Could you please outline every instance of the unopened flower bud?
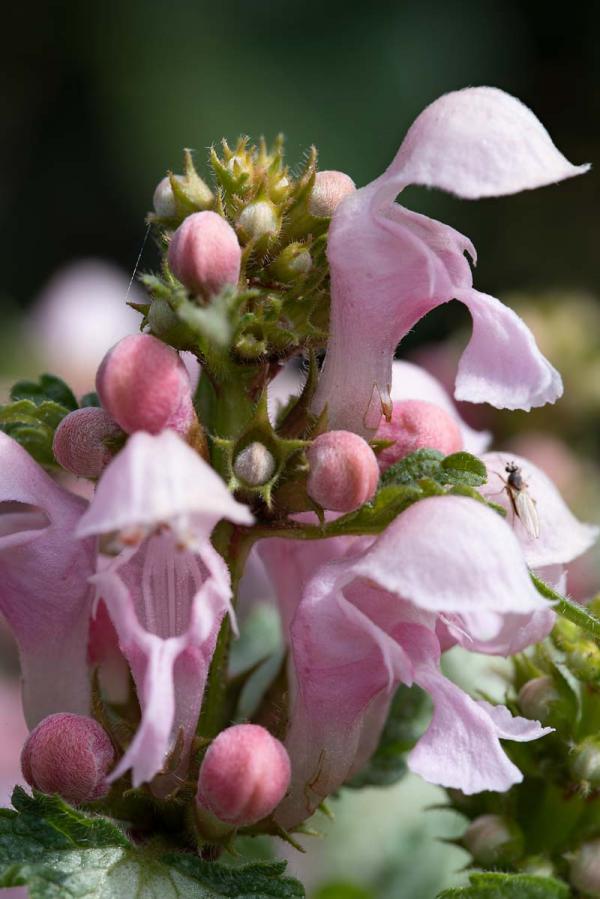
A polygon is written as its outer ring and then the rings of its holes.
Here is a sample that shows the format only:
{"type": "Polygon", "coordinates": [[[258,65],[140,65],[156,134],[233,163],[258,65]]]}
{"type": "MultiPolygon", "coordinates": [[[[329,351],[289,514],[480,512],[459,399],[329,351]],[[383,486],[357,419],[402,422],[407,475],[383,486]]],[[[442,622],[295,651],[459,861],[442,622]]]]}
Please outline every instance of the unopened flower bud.
{"type": "Polygon", "coordinates": [[[242,239],[246,241],[253,240],[258,241],[264,238],[275,238],[280,230],[280,220],[274,204],[267,200],[259,200],[251,203],[243,209],[237,221],[237,225],[242,239]]]}
{"type": "Polygon", "coordinates": [[[380,469],[384,471],[399,460],[421,448],[435,449],[446,455],[459,451],[463,446],[461,431],[455,419],[445,410],[435,404],[419,400],[406,400],[393,403],[391,422],[382,421],[377,432],[377,439],[389,441],[394,441],[392,445],[382,451],[378,457],[380,469]]]}
{"type": "Polygon", "coordinates": [[[477,863],[486,866],[510,862],[518,858],[523,846],[522,836],[517,825],[497,814],[484,814],[473,820],[467,829],[463,837],[464,846],[471,854],[477,863]]]}
{"type": "Polygon", "coordinates": [[[200,806],[207,809],[219,820],[238,827],[251,825],[270,815],[283,798],[288,788],[291,774],[290,761],[284,746],[263,727],[252,724],[241,724],[226,729],[217,736],[208,749],[201,765],[198,784],[197,801],[200,806]]]}
{"type": "Polygon", "coordinates": [[[97,478],[111,460],[116,450],[115,445],[124,434],[121,429],[104,409],[96,407],[85,407],[69,413],[60,423],[54,435],[53,448],[54,455],[61,466],[74,474],[82,477],[97,478]]]}
{"type": "Polygon", "coordinates": [[[569,767],[572,774],[577,780],[586,782],[590,784],[594,787],[600,787],[600,740],[596,737],[588,737],[575,747],[569,757],[569,767]]]}
{"type": "MultiPolygon", "coordinates": [[[[176,216],[177,212],[175,199],[169,176],[165,176],[158,184],[154,192],[153,199],[153,205],[155,214],[161,218],[172,218],[176,216]]],[[[182,176],[175,176],[180,180],[182,176]]]]}
{"type": "Polygon", "coordinates": [[[274,474],[276,465],[272,453],[261,443],[256,441],[246,446],[237,456],[233,466],[234,475],[242,482],[253,487],[262,485],[269,481],[274,474]]]}
{"type": "Polygon", "coordinates": [[[570,873],[570,883],[587,896],[592,897],[600,897],[600,839],[596,839],[582,845],[575,854],[571,862],[570,873]]]}
{"type": "Polygon", "coordinates": [[[93,718],[68,713],[58,713],[45,718],[30,734],[22,750],[21,765],[24,778],[32,787],[48,794],[56,793],[72,804],[86,803],[100,798],[108,792],[106,777],[114,761],[114,750],[109,736],[93,718]]]}
{"type": "Polygon", "coordinates": [[[311,215],[318,217],[330,217],[343,199],[356,190],[356,185],[348,175],[340,171],[331,170],[317,172],[314,185],[310,196],[308,209],[311,215]]]}
{"type": "Polygon", "coordinates": [[[175,277],[185,285],[192,293],[201,295],[207,298],[218,293],[227,285],[236,285],[239,279],[241,262],[241,250],[236,234],[224,218],[212,211],[201,211],[188,216],[174,233],[168,249],[168,264],[175,277]]]}
{"type": "Polygon", "coordinates": [[[366,441],[356,434],[346,431],[331,431],[317,437],[308,450],[307,455],[310,468],[307,486],[309,496],[326,510],[348,512],[352,511],[371,499],[376,491],[379,475],[379,469],[375,455],[366,441]]]}
{"type": "Polygon", "coordinates": [[[312,266],[312,259],[310,253],[303,244],[297,243],[291,243],[278,255],[269,268],[270,272],[280,281],[284,283],[292,282],[297,278],[308,273],[312,266]]]}
{"type": "Polygon", "coordinates": [[[551,718],[553,709],[560,700],[560,696],[550,676],[544,675],[533,679],[524,684],[518,694],[518,705],[526,717],[539,721],[544,724],[551,718]]]}
{"type": "Polygon", "coordinates": [[[126,337],[107,353],[98,371],[96,381],[97,391],[103,406],[127,434],[142,430],[154,434],[168,428],[185,436],[196,423],[190,379],[186,369],[177,352],[151,335],[139,334],[126,337]]]}

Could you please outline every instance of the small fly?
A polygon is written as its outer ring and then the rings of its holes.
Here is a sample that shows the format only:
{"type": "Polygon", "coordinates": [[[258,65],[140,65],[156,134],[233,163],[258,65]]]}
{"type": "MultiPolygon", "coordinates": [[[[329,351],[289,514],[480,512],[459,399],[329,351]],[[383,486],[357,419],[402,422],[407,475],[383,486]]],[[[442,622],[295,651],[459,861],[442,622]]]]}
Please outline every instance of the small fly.
{"type": "Polygon", "coordinates": [[[528,485],[524,480],[521,468],[513,462],[506,464],[505,469],[507,476],[504,480],[505,486],[514,514],[521,522],[529,535],[537,539],[540,535],[540,525],[535,501],[528,492],[528,485]]]}

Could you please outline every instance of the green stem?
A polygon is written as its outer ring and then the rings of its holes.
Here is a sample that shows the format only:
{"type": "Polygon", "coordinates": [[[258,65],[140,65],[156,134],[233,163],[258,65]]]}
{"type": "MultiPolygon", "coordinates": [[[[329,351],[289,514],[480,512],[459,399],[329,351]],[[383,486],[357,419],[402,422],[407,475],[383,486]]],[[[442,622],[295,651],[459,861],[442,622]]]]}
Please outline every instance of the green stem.
{"type": "MultiPolygon", "coordinates": [[[[210,739],[217,735],[223,727],[228,725],[226,696],[227,690],[227,673],[229,657],[229,650],[232,632],[230,620],[228,614],[222,621],[211,663],[198,726],[198,735],[210,739]]],[[[217,526],[213,538],[215,546],[227,563],[231,573],[232,603],[235,609],[238,590],[246,559],[253,542],[244,530],[224,521],[217,526]]]]}
{"type": "Polygon", "coordinates": [[[586,607],[574,602],[558,593],[535,575],[531,573],[531,577],[535,587],[543,597],[556,603],[555,607],[555,611],[563,617],[580,627],[598,639],[600,639],[600,620],[593,615],[586,607]]]}

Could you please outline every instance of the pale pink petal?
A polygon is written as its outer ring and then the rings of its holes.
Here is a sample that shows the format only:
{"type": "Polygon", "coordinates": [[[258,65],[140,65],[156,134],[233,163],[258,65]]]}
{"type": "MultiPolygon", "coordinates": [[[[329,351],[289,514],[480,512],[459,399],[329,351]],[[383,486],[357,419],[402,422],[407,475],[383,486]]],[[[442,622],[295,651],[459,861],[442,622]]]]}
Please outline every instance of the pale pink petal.
{"type": "Polygon", "coordinates": [[[130,437],[125,447],[115,458],[103,473],[93,502],[79,524],[77,531],[79,536],[103,534],[138,527],[154,527],[163,523],[172,523],[183,531],[188,528],[192,531],[197,528],[207,535],[221,518],[243,524],[251,524],[253,519],[249,509],[235,500],[220,477],[185,441],[173,432],[168,430],[154,436],[140,431],[130,437]]]}
{"type": "MultiPolygon", "coordinates": [[[[221,621],[229,609],[230,588],[228,571],[224,561],[207,541],[198,556],[178,546],[172,534],[164,533],[148,539],[133,557],[123,556],[124,563],[102,561],[94,580],[98,597],[104,600],[118,635],[121,650],[128,661],[135,681],[142,710],[142,720],[132,743],[111,776],[112,781],[132,767],[134,786],[150,781],[160,773],[181,729],[183,735],[182,754],[177,769],[185,767],[201,706],[208,670],[221,621]]],[[[162,796],[174,788],[177,778],[166,775],[153,785],[154,792],[162,796]]]]}
{"type": "Polygon", "coordinates": [[[274,538],[260,541],[257,547],[259,556],[263,560],[267,576],[271,583],[276,596],[282,621],[283,633],[288,637],[291,623],[307,582],[319,566],[344,556],[354,544],[356,538],[340,537],[321,540],[305,541],[274,538]]]}
{"type": "MultiPolygon", "coordinates": [[[[279,808],[277,818],[286,827],[301,822],[352,773],[357,754],[364,758],[364,721],[374,722],[368,714],[373,703],[378,724],[382,725],[381,706],[391,698],[394,688],[400,680],[410,684],[412,677],[411,665],[404,650],[366,615],[343,595],[343,586],[348,578],[348,563],[343,561],[322,566],[308,587],[292,626],[291,641],[294,663],[294,693],[286,745],[292,761],[292,782],[289,793],[279,808]]],[[[382,595],[381,611],[391,631],[403,612],[401,605],[382,595]]]]}
{"type": "Polygon", "coordinates": [[[537,721],[517,716],[513,716],[507,708],[501,705],[495,706],[486,701],[479,701],[478,705],[488,714],[494,725],[500,738],[520,742],[526,742],[537,739],[554,731],[553,727],[544,727],[537,721]]]}
{"type": "Polygon", "coordinates": [[[15,441],[0,432],[0,510],[8,503],[8,520],[0,524],[0,607],[15,636],[19,647],[23,679],[24,707],[30,727],[51,713],[65,711],[86,714],[89,710],[89,684],[86,653],[88,625],[92,596],[87,580],[93,569],[93,543],[76,541],[73,532],[87,504],[58,486],[15,441]],[[23,508],[23,514],[14,509],[23,508]]]}
{"type": "Polygon", "coordinates": [[[410,601],[418,607],[441,613],[459,613],[468,633],[475,639],[486,641],[495,637],[501,630],[504,616],[511,613],[522,615],[548,608],[548,604],[533,587],[519,544],[504,520],[491,509],[469,498],[454,496],[436,496],[420,501],[409,508],[393,522],[364,554],[353,563],[353,575],[368,578],[383,589],[410,601]]]}
{"type": "Polygon", "coordinates": [[[450,414],[458,424],[463,437],[464,449],[468,452],[478,455],[486,450],[491,440],[491,434],[487,431],[476,431],[466,424],[460,416],[453,401],[441,383],[423,368],[410,362],[395,360],[392,366],[392,379],[391,398],[393,402],[414,399],[429,402],[440,407],[450,414]]]}
{"type": "Polygon", "coordinates": [[[487,453],[482,458],[488,470],[488,481],[481,489],[483,494],[507,510],[507,520],[513,529],[529,565],[534,568],[567,563],[584,553],[597,540],[598,528],[578,521],[570,511],[553,483],[543,471],[526,459],[506,453],[487,453]],[[530,534],[514,511],[505,484],[506,476],[505,465],[512,462],[520,467],[530,497],[535,503],[535,509],[539,523],[539,537],[530,534]]]}
{"type": "Polygon", "coordinates": [[[499,89],[490,87],[474,87],[449,93],[436,100],[421,113],[412,125],[386,175],[396,180],[397,192],[406,184],[418,184],[438,188],[468,199],[509,194],[554,183],[585,172],[589,165],[573,166],[555,147],[547,131],[532,112],[520,101],[499,89]]]}
{"type": "Polygon", "coordinates": [[[472,337],[459,362],[455,394],[456,399],[472,402],[486,402],[498,408],[526,410],[553,402],[562,395],[563,390],[561,377],[539,350],[531,332],[517,314],[495,298],[472,289],[464,288],[453,291],[456,298],[468,307],[473,323],[472,337]]]}
{"type": "Polygon", "coordinates": [[[473,252],[470,242],[448,226],[401,208],[382,195],[381,179],[347,198],[336,211],[329,230],[328,245],[332,295],[330,337],[325,362],[313,403],[316,413],[328,408],[328,428],[350,430],[368,437],[378,426],[382,415],[389,417],[391,409],[392,360],[396,347],[421,318],[436,307],[455,298],[466,304],[473,318],[473,335],[460,363],[456,397],[511,408],[528,408],[556,400],[562,389],[560,377],[540,353],[530,332],[514,313],[498,301],[474,290],[466,252],[473,252]]]}
{"type": "MultiPolygon", "coordinates": [[[[500,630],[492,637],[485,639],[479,639],[468,631],[468,622],[458,615],[444,616],[445,630],[441,630],[441,642],[445,650],[456,643],[470,651],[502,656],[513,655],[542,640],[551,632],[557,616],[549,607],[525,614],[507,614],[503,618],[500,630]]],[[[440,636],[440,623],[438,622],[436,631],[440,636]]]]}

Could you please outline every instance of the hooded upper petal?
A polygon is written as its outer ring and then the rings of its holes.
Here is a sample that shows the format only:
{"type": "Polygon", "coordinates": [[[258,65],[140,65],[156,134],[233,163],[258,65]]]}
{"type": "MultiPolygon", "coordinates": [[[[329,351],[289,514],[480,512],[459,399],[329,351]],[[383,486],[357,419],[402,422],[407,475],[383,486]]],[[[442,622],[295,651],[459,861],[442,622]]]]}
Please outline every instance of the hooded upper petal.
{"type": "Polygon", "coordinates": [[[467,199],[505,195],[557,182],[588,171],[589,165],[572,165],[554,145],[547,131],[531,110],[516,98],[496,88],[483,86],[451,92],[437,99],[419,115],[409,130],[388,172],[402,184],[418,184],[441,189],[467,199]]]}
{"type": "Polygon", "coordinates": [[[23,678],[24,706],[27,721],[31,727],[51,713],[65,711],[88,714],[90,693],[86,654],[88,625],[92,595],[87,579],[93,570],[92,544],[75,540],[74,531],[87,503],[58,486],[20,445],[0,432],[0,501],[6,512],[0,506],[0,609],[8,621],[19,646],[23,678]]]}
{"type": "Polygon", "coordinates": [[[351,430],[364,436],[376,429],[382,414],[390,415],[391,362],[396,346],[416,322],[435,307],[456,297],[467,305],[473,317],[474,333],[460,370],[457,388],[460,398],[478,402],[485,401],[502,408],[529,408],[553,401],[563,392],[559,376],[540,353],[525,326],[496,300],[473,291],[470,270],[464,253],[476,258],[470,241],[450,227],[398,207],[393,200],[410,182],[441,187],[467,197],[498,195],[550,183],[586,170],[571,165],[555,148],[543,127],[525,106],[500,90],[479,87],[449,94],[432,104],[414,123],[391,166],[376,181],[348,196],[335,211],[328,234],[328,254],[331,276],[331,322],[327,358],[312,406],[319,413],[327,406],[329,428],[351,430]],[[488,374],[482,360],[494,363],[488,374]]]}
{"type": "Polygon", "coordinates": [[[77,531],[79,536],[104,534],[137,527],[154,527],[162,523],[172,523],[209,533],[222,517],[240,524],[251,524],[253,519],[249,509],[235,500],[218,474],[180,437],[172,431],[167,430],[155,435],[139,431],[130,437],[125,447],[106,469],[98,485],[94,500],[80,522],[77,531]]]}
{"type": "Polygon", "coordinates": [[[481,489],[482,493],[507,510],[507,520],[512,527],[530,567],[553,566],[570,562],[591,547],[598,535],[598,528],[581,522],[572,514],[554,484],[546,474],[529,460],[507,453],[486,453],[482,458],[488,470],[488,481],[481,489]],[[520,467],[529,497],[534,502],[539,525],[539,538],[530,533],[514,511],[506,485],[506,465],[513,462],[520,467]]]}

